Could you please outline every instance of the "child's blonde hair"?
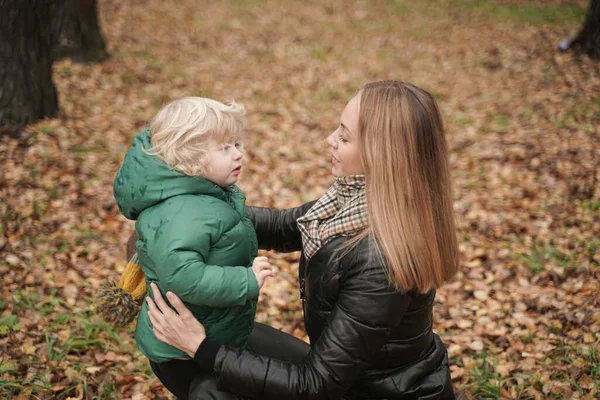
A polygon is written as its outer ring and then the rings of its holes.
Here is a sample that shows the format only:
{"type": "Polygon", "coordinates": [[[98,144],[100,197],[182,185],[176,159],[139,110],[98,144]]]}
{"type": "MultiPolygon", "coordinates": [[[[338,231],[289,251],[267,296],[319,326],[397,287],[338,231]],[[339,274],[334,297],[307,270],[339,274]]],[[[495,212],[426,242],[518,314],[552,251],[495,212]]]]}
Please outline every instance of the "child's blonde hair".
{"type": "Polygon", "coordinates": [[[164,162],[170,167],[191,176],[198,176],[205,172],[205,167],[210,160],[210,154],[209,141],[212,140],[218,144],[225,143],[234,143],[241,140],[245,122],[245,111],[244,106],[233,101],[227,105],[211,99],[196,97],[186,97],[174,101],[163,107],[150,123],[152,148],[144,150],[149,154],[154,155],[164,162]]]}

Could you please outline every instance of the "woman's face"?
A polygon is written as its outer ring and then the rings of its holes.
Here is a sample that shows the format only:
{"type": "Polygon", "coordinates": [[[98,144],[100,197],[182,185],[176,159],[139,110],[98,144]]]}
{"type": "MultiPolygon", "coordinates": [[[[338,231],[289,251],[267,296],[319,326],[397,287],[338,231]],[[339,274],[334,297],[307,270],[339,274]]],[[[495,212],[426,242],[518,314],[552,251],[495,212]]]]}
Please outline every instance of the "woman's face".
{"type": "Polygon", "coordinates": [[[349,102],[342,113],[340,120],[340,124],[336,130],[327,138],[327,142],[331,148],[332,158],[332,174],[337,177],[352,175],[364,174],[363,167],[360,160],[358,130],[358,122],[360,99],[360,93],[353,97],[349,102]]]}

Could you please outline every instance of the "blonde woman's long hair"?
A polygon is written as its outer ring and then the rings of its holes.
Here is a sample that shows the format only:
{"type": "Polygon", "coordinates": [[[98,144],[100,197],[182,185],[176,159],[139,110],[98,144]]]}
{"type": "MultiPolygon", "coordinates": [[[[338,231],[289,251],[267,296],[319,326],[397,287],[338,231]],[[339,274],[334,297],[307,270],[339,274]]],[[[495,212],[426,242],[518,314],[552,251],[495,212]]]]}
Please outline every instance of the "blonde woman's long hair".
{"type": "Polygon", "coordinates": [[[379,244],[387,262],[389,282],[398,290],[416,290],[421,293],[425,293],[451,279],[458,269],[459,255],[452,201],[451,182],[448,163],[448,153],[441,116],[435,100],[429,92],[407,83],[394,81],[371,82],[360,90],[359,129],[360,154],[366,177],[366,192],[369,227],[361,236],[371,235],[379,244]]]}

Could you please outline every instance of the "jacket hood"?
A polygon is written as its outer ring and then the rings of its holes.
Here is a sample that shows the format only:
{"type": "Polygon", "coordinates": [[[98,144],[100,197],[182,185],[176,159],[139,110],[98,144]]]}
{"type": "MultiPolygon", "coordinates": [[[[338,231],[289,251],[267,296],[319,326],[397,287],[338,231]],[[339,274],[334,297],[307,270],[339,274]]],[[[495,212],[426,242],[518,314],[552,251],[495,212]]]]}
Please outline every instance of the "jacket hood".
{"type": "Polygon", "coordinates": [[[229,194],[227,189],[222,188],[210,181],[198,176],[189,176],[170,168],[155,156],[146,153],[142,149],[151,149],[150,129],[148,128],[135,137],[132,146],[126,155],[122,165],[115,178],[114,185],[114,196],[120,211],[126,218],[135,220],[142,211],[172,197],[185,194],[203,194],[226,200],[229,194]]]}

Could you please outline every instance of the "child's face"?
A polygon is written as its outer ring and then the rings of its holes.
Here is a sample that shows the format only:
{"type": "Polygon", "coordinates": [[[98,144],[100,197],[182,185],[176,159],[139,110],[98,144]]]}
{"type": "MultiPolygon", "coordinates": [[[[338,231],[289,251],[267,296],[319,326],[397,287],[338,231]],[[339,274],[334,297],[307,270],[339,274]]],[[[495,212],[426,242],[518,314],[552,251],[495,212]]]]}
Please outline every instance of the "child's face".
{"type": "Polygon", "coordinates": [[[241,170],[242,162],[242,154],[240,150],[241,146],[239,142],[218,144],[211,141],[210,146],[211,150],[209,163],[206,167],[206,172],[201,176],[222,187],[226,187],[237,182],[241,170]]]}

